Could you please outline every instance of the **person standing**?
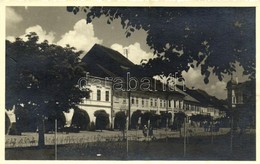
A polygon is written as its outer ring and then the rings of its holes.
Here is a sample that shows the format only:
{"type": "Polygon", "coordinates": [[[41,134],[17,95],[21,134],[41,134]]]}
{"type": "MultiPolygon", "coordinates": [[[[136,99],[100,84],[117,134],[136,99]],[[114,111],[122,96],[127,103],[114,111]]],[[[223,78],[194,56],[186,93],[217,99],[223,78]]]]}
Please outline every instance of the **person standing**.
{"type": "Polygon", "coordinates": [[[143,134],[146,139],[147,136],[147,131],[148,129],[146,125],[144,125],[143,130],[143,134]]]}

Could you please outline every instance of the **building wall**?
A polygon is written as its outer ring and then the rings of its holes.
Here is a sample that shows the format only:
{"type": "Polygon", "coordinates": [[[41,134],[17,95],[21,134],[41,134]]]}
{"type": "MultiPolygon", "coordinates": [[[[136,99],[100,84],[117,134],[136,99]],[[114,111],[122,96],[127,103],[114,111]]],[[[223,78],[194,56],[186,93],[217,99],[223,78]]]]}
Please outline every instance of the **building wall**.
{"type": "MultiPolygon", "coordinates": [[[[146,111],[155,111],[158,115],[161,112],[167,112],[172,113],[172,122],[174,117],[174,113],[176,113],[180,111],[184,112],[189,116],[199,114],[209,114],[214,117],[219,117],[219,110],[214,108],[209,107],[205,107],[201,105],[197,102],[196,103],[192,102],[187,102],[181,97],[174,95],[169,95],[167,99],[166,92],[153,92],[135,91],[130,92],[130,117],[135,110],[140,110],[144,113],[146,111]]],[[[129,102],[128,93],[121,91],[112,91],[112,83],[108,82],[103,79],[92,77],[94,78],[87,83],[86,88],[90,89],[90,96],[87,100],[86,98],[83,103],[79,104],[79,107],[87,111],[90,117],[91,121],[95,122],[94,112],[98,110],[105,110],[109,115],[110,122],[113,124],[114,122],[114,117],[116,113],[120,111],[124,111],[128,113],[129,106],[129,102]]]]}
{"type": "Polygon", "coordinates": [[[83,102],[78,105],[80,108],[88,112],[90,118],[90,122],[91,121],[95,122],[95,119],[94,112],[98,110],[105,110],[109,115],[110,122],[111,124],[112,108],[112,84],[111,82],[101,78],[88,76],[90,77],[87,78],[87,83],[84,87],[90,90],[90,97],[83,100],[83,102]]]}
{"type": "MultiPolygon", "coordinates": [[[[164,112],[168,111],[168,112],[173,114],[182,110],[183,106],[183,100],[179,97],[177,97],[169,96],[168,101],[166,98],[165,93],[157,92],[156,93],[150,92],[134,91],[136,92],[131,92],[130,97],[130,107],[131,107],[130,111],[130,115],[131,117],[132,113],[140,109],[143,113],[147,111],[154,111],[158,114],[160,114],[160,112],[164,112]]],[[[128,93],[124,92],[122,92],[116,91],[118,92],[114,92],[113,101],[113,113],[115,114],[116,112],[123,111],[128,111],[129,108],[128,103],[129,99],[128,97],[128,93]]]]}

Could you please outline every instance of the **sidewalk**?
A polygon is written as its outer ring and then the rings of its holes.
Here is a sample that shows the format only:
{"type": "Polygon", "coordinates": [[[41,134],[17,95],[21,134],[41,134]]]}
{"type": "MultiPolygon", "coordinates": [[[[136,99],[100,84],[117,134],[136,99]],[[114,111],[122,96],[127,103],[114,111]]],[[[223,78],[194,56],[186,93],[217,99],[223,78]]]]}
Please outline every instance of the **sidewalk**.
{"type": "MultiPolygon", "coordinates": [[[[121,131],[113,131],[103,130],[102,132],[100,131],[82,131],[79,133],[63,133],[61,132],[57,133],[57,144],[82,144],[90,142],[105,141],[116,141],[123,140],[123,135],[121,131]]],[[[37,146],[38,140],[38,133],[22,133],[22,135],[20,136],[8,135],[5,136],[5,148],[24,147],[37,146]]],[[[172,131],[163,129],[153,130],[154,137],[157,139],[167,138],[176,138],[180,137],[180,132],[178,131],[172,131]]],[[[143,135],[142,130],[129,130],[127,136],[128,136],[128,140],[136,140],[141,141],[146,139],[143,135]]],[[[209,132],[205,132],[200,129],[195,129],[191,130],[187,129],[187,136],[202,135],[211,135],[211,133],[209,132]]],[[[54,145],[55,143],[55,134],[45,134],[45,144],[48,145],[54,145]]],[[[218,132],[213,132],[213,135],[217,135],[224,134],[228,132],[228,129],[220,129],[220,131],[218,132]]],[[[183,135],[183,128],[181,134],[183,135]]]]}

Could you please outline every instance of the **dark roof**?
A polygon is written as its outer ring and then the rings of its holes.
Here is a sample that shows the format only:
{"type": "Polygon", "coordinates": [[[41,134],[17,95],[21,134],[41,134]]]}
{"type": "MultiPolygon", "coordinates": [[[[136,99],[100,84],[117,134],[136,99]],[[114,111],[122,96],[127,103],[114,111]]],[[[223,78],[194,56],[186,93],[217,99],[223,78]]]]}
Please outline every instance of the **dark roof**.
{"type": "MultiPolygon", "coordinates": [[[[130,77],[134,77],[138,79],[140,79],[144,77],[145,73],[142,72],[141,66],[133,64],[133,63],[117,51],[108,48],[101,45],[95,44],[87,54],[83,57],[81,61],[86,63],[87,65],[87,70],[90,74],[90,75],[99,77],[103,78],[110,77],[118,77],[126,79],[128,71],[130,73],[130,77]]],[[[156,85],[156,90],[160,92],[165,92],[162,87],[163,85],[160,81],[156,80],[155,80],[151,77],[147,77],[152,79],[151,80],[151,89],[154,90],[156,85]]],[[[183,97],[184,96],[182,93],[175,91],[169,91],[171,92],[166,92],[171,95],[183,97]]],[[[140,87],[139,85],[138,88],[140,87]]]]}
{"type": "MultiPolygon", "coordinates": [[[[214,96],[209,95],[206,91],[199,89],[190,89],[186,87],[184,92],[186,93],[186,101],[196,102],[193,100],[195,100],[201,104],[202,105],[206,107],[214,107],[224,111],[227,110],[225,106],[227,104],[223,101],[225,100],[220,100],[214,96]]],[[[177,87],[180,89],[183,87],[178,85],[177,87]]]]}
{"type": "Polygon", "coordinates": [[[187,101],[189,102],[196,103],[196,104],[200,103],[197,99],[193,97],[186,92],[188,88],[186,86],[184,87],[180,85],[176,85],[177,91],[183,94],[184,96],[185,94],[184,101],[188,102],[187,101]]]}
{"type": "Polygon", "coordinates": [[[126,77],[126,72],[131,71],[131,73],[138,67],[125,57],[117,51],[113,50],[97,44],[95,44],[87,54],[82,58],[82,62],[85,62],[88,66],[90,74],[94,76],[103,77],[111,76],[112,75],[107,72],[110,72],[114,74],[114,76],[122,77],[126,77]]]}
{"type": "Polygon", "coordinates": [[[206,106],[210,106],[211,104],[211,102],[210,101],[207,93],[201,90],[195,90],[187,88],[186,89],[186,93],[190,95],[200,102],[202,106],[203,105],[206,106]]]}
{"type": "Polygon", "coordinates": [[[207,92],[200,89],[192,90],[188,89],[188,93],[195,97],[196,99],[200,101],[200,103],[206,106],[209,106],[217,108],[221,110],[226,111],[226,107],[224,105],[223,101],[220,100],[214,96],[209,95],[207,92]]]}

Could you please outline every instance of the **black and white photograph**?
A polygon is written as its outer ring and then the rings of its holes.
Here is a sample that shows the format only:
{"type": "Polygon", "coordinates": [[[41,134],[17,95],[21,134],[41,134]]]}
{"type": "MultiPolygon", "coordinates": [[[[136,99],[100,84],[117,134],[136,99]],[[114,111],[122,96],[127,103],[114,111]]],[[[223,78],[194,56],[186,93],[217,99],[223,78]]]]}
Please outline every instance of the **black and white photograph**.
{"type": "Polygon", "coordinates": [[[5,35],[4,39],[5,55],[5,111],[4,152],[4,160],[69,160],[144,161],[256,161],[256,55],[256,6],[114,6],[104,6],[100,3],[95,6],[24,6],[5,5],[5,35]]]}

